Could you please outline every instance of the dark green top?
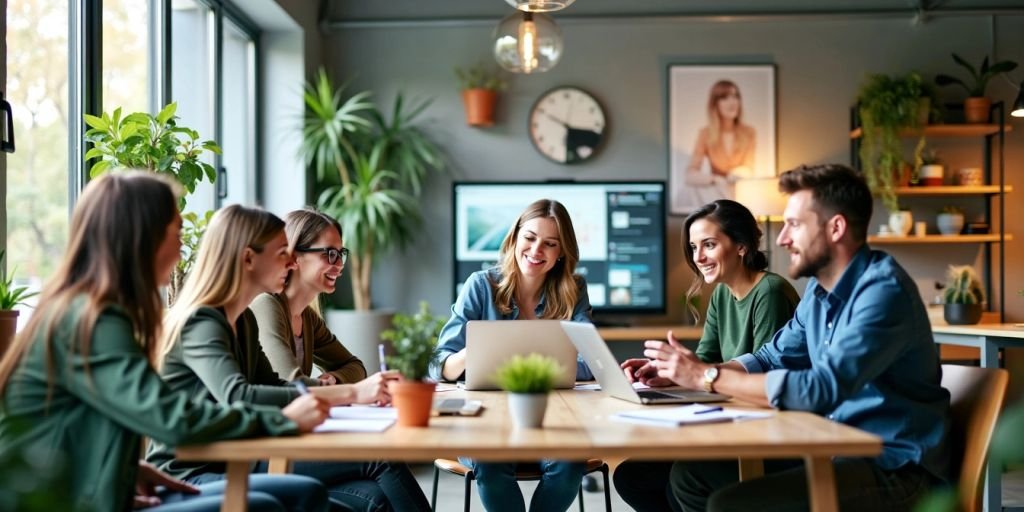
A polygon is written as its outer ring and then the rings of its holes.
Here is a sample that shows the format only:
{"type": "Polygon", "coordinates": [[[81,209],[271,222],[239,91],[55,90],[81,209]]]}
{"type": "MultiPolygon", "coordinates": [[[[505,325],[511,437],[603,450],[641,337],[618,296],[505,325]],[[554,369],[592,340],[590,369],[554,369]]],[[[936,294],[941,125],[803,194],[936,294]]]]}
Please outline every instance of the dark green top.
{"type": "Polygon", "coordinates": [[[703,361],[713,363],[728,361],[740,355],[754,352],[764,344],[792,318],[799,299],[797,292],[787,280],[776,274],[767,271],[745,297],[737,301],[726,285],[718,284],[712,293],[702,336],[695,354],[703,361]]]}
{"type": "MultiPolygon", "coordinates": [[[[298,390],[279,378],[261,349],[256,321],[252,312],[246,309],[236,323],[237,337],[233,334],[225,315],[221,310],[202,306],[191,315],[164,361],[160,374],[174,391],[183,391],[197,402],[212,404],[232,404],[240,402],[283,407],[299,396],[298,390]]],[[[173,458],[173,450],[164,444],[155,442],[150,444],[146,459],[179,479],[210,472],[225,473],[225,464],[194,461],[178,461],[173,458]]]]}
{"type": "Polygon", "coordinates": [[[118,511],[130,510],[142,435],[169,445],[207,442],[229,438],[296,433],[298,428],[276,408],[235,405],[229,407],[190,400],[190,395],[170,390],[153,369],[134,337],[130,320],[117,308],[109,307],[101,314],[93,330],[89,354],[83,356],[74,330],[85,301],[79,299],[60,319],[49,353],[54,383],[48,384],[47,345],[41,338],[31,345],[5,389],[0,414],[0,454],[25,449],[44,465],[64,456],[70,467],[69,490],[76,510],[118,511]]]}

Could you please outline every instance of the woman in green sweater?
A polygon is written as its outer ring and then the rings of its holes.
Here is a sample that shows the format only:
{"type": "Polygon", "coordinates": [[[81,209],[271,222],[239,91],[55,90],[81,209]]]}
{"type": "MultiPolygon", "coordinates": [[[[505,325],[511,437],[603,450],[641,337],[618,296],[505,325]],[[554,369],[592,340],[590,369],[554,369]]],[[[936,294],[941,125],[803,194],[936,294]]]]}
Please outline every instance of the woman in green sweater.
{"type": "MultiPolygon", "coordinates": [[[[751,212],[741,204],[731,200],[721,199],[708,204],[691,213],[684,222],[683,235],[684,248],[690,256],[686,260],[696,277],[687,294],[688,298],[697,295],[704,283],[714,285],[701,338],[696,351],[697,358],[710,363],[720,363],[757,350],[791,319],[800,297],[786,278],[766,270],[769,261],[759,248],[762,234],[751,212]]],[[[667,497],[668,477],[672,462],[626,461],[615,470],[614,479],[616,489],[626,502],[637,510],[671,510],[667,497]]],[[[624,361],[621,366],[630,380],[653,386],[677,386],[671,371],[658,372],[648,359],[641,358],[624,361]]],[[[669,331],[666,339],[678,350],[685,350],[669,331]]]]}
{"type": "MultiPolygon", "coordinates": [[[[171,388],[185,392],[198,402],[229,404],[239,402],[267,405],[279,405],[297,398],[301,393],[275,373],[260,346],[258,328],[253,312],[246,307],[261,293],[279,293],[295,263],[286,238],[283,221],[271,213],[255,208],[233,205],[221,209],[212,218],[198,250],[196,262],[164,324],[158,361],[161,375],[171,388]]],[[[292,472],[315,477],[327,486],[332,504],[336,509],[423,511],[430,509],[425,497],[405,463],[375,462],[296,462],[292,472]]],[[[310,386],[310,393],[326,400],[332,405],[386,403],[391,401],[386,389],[388,383],[400,377],[398,372],[380,372],[353,384],[310,386]]],[[[151,443],[147,459],[172,475],[194,484],[223,480],[224,464],[175,460],[172,451],[160,443],[151,443]]],[[[266,461],[256,464],[255,473],[267,472],[266,461]]]]}
{"type": "MultiPolygon", "coordinates": [[[[85,189],[72,214],[65,256],[42,292],[37,308],[0,363],[0,455],[18,455],[38,467],[66,466],[66,478],[48,492],[68,499],[67,507],[74,510],[122,511],[155,506],[154,510],[219,510],[222,487],[187,485],[138,461],[142,436],[170,445],[263,435],[281,435],[312,431],[326,416],[327,404],[308,396],[277,407],[228,406],[193,402],[188,394],[171,391],[152,368],[162,308],[158,286],[165,286],[180,255],[180,220],[174,190],[168,182],[150,173],[117,173],[94,180],[85,189]],[[157,485],[166,489],[155,493],[157,485]]],[[[327,503],[325,488],[313,479],[291,475],[261,476],[250,480],[249,503],[257,510],[324,510],[327,503]]],[[[15,509],[28,505],[15,499],[0,506],[15,509]]],[[[7,500],[13,488],[3,483],[7,500]]]]}
{"type": "Polygon", "coordinates": [[[295,268],[290,271],[283,292],[261,294],[250,305],[258,324],[262,348],[274,370],[282,378],[288,380],[303,379],[306,385],[352,383],[366,378],[367,372],[362,362],[348,350],[341,343],[327,327],[323,319],[313,306],[321,293],[333,293],[347,259],[348,250],[343,247],[340,223],[328,215],[313,209],[291,211],[285,218],[285,231],[290,249],[295,256],[295,268]],[[323,371],[315,381],[310,377],[314,362],[323,371]]]}

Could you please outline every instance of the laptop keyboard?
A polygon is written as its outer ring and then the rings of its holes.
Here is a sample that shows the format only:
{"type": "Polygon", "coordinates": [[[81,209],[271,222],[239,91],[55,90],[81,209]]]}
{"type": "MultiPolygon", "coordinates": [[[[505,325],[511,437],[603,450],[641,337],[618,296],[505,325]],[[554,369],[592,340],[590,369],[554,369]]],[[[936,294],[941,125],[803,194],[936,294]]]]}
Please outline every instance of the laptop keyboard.
{"type": "Polygon", "coordinates": [[[638,395],[642,398],[652,399],[669,398],[679,398],[678,394],[667,393],[659,391],[649,390],[639,390],[638,395]]]}

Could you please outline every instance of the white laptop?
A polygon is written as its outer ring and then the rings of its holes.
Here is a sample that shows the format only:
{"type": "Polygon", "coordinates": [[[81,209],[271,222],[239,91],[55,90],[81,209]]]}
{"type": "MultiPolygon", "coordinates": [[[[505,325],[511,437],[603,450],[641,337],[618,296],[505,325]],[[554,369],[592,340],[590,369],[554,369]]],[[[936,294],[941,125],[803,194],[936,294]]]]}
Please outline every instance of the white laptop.
{"type": "Polygon", "coordinates": [[[700,390],[688,390],[679,388],[651,389],[636,390],[629,381],[606,343],[592,324],[578,323],[562,321],[561,327],[585,361],[600,384],[602,391],[613,397],[642,404],[690,403],[719,402],[729,400],[731,396],[700,390]]]}
{"type": "Polygon", "coordinates": [[[466,350],[465,390],[492,390],[499,389],[494,379],[495,370],[515,355],[525,356],[532,353],[536,353],[554,358],[562,366],[563,372],[556,380],[554,388],[567,389],[574,387],[576,374],[577,351],[573,344],[569,341],[558,320],[476,320],[467,322],[466,333],[466,350]]]}

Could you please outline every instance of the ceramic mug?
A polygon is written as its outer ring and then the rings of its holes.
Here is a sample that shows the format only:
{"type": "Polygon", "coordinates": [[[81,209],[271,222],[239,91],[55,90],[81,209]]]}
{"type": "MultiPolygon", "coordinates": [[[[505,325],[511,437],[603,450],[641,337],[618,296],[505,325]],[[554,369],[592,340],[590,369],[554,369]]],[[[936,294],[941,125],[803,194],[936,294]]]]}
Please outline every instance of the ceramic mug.
{"type": "Polygon", "coordinates": [[[969,168],[962,168],[957,171],[957,180],[959,185],[964,186],[979,186],[983,184],[983,176],[982,169],[977,167],[971,167],[969,168]]]}

